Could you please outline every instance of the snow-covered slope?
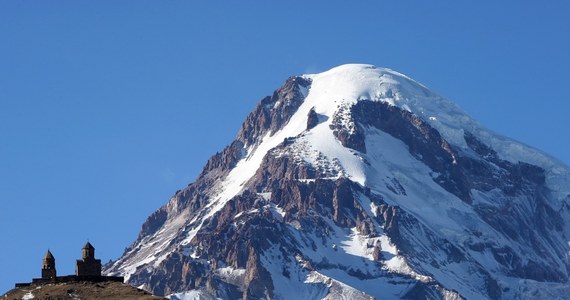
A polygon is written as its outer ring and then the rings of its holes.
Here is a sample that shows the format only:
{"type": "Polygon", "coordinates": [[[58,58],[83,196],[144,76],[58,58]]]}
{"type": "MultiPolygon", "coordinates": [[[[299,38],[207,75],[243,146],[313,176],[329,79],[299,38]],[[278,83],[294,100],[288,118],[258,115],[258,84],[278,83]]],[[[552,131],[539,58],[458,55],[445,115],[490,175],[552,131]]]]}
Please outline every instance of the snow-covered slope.
{"type": "Polygon", "coordinates": [[[138,238],[119,260],[107,266],[107,273],[125,275],[131,283],[159,294],[177,293],[171,298],[194,297],[302,299],[416,298],[469,299],[500,298],[567,297],[570,247],[570,169],[560,162],[533,148],[486,130],[451,102],[404,75],[388,69],[353,64],[340,66],[322,73],[292,77],[270,97],[265,97],[247,118],[233,143],[210,159],[196,182],[175,194],[166,205],[149,217],[138,238]]]}

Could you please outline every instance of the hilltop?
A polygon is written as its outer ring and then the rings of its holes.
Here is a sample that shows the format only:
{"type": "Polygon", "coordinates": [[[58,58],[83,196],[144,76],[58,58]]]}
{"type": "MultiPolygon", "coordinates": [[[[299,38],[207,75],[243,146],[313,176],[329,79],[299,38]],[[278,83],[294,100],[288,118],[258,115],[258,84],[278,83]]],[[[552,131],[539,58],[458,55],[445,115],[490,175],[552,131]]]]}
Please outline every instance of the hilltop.
{"type": "Polygon", "coordinates": [[[97,283],[84,281],[86,282],[57,283],[32,285],[27,287],[21,287],[13,289],[2,296],[2,299],[34,299],[41,300],[72,299],[90,300],[101,299],[121,299],[125,300],[134,299],[145,300],[166,299],[151,294],[143,290],[118,282],[103,282],[97,283]]]}

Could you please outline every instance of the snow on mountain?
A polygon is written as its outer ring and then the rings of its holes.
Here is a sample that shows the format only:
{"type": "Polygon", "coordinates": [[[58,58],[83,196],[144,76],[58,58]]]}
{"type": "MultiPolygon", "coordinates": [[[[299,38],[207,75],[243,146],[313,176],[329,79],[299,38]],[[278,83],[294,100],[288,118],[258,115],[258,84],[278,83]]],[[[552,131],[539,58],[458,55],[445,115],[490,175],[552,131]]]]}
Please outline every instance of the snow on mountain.
{"type": "Polygon", "coordinates": [[[213,298],[338,299],[397,299],[402,298],[457,299],[504,299],[542,297],[566,297],[570,289],[568,282],[570,246],[570,169],[560,162],[533,148],[486,130],[449,100],[442,98],[408,77],[392,70],[366,65],[351,64],[339,66],[323,73],[292,77],[271,96],[264,98],[247,118],[233,143],[210,159],[196,181],[177,193],[145,222],[138,238],[121,258],[106,268],[107,273],[124,275],[132,284],[140,285],[156,294],[172,294],[172,299],[213,298]]]}

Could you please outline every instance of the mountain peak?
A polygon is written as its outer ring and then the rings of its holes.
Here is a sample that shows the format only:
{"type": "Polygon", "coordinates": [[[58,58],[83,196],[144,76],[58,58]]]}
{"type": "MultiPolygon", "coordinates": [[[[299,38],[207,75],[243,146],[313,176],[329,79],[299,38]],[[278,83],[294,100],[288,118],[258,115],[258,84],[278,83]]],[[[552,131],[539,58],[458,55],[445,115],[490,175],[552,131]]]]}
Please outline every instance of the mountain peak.
{"type": "MultiPolygon", "coordinates": [[[[515,163],[520,161],[548,168],[564,164],[558,160],[532,147],[502,136],[483,127],[479,123],[466,113],[454,102],[435,93],[422,84],[397,71],[368,64],[344,64],[323,72],[315,74],[307,74],[300,76],[311,81],[309,91],[303,105],[307,107],[313,107],[316,113],[331,117],[339,108],[349,107],[362,100],[383,102],[414,114],[429,124],[439,132],[446,141],[459,149],[469,151],[470,147],[466,142],[464,137],[465,133],[469,132],[498,152],[502,159],[515,163]]],[[[558,172],[565,173],[565,179],[570,180],[569,169],[557,168],[558,172]]]]}
{"type": "Polygon", "coordinates": [[[362,100],[386,103],[412,113],[435,127],[449,142],[463,148],[467,148],[463,138],[464,130],[473,131],[479,127],[478,123],[461,110],[455,103],[436,94],[423,85],[405,75],[387,68],[382,68],[367,64],[344,64],[324,72],[316,74],[303,75],[302,77],[311,80],[311,84],[308,95],[304,101],[304,107],[314,107],[315,112],[330,118],[337,110],[349,107],[362,100]]]}
{"type": "Polygon", "coordinates": [[[319,104],[323,105],[325,101],[335,103],[353,103],[359,100],[383,101],[407,109],[411,98],[424,98],[437,96],[423,86],[405,75],[389,69],[366,64],[345,64],[333,68],[327,71],[320,73],[303,75],[302,77],[312,80],[311,91],[311,96],[320,100],[319,104]]]}
{"type": "Polygon", "coordinates": [[[172,299],[188,297],[197,293],[226,299],[241,298],[287,299],[320,298],[325,299],[367,297],[390,298],[481,299],[522,298],[534,294],[551,299],[543,287],[550,285],[566,294],[570,267],[568,262],[570,227],[570,180],[568,168],[539,151],[485,129],[450,101],[430,91],[426,87],[395,71],[362,64],[348,64],[321,73],[291,77],[270,96],[264,97],[244,121],[235,141],[209,160],[197,180],[178,192],[146,221],[138,238],[120,259],[106,267],[107,274],[122,274],[132,284],[146,288],[156,294],[173,294],[172,299]]]}

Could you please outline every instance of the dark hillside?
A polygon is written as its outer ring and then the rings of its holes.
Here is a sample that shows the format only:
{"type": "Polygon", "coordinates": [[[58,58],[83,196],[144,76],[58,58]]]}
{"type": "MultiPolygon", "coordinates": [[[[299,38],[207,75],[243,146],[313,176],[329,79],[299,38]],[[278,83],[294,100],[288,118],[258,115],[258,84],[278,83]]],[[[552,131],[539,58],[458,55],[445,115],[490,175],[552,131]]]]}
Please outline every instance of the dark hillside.
{"type": "Polygon", "coordinates": [[[99,283],[87,282],[76,282],[72,283],[63,283],[36,285],[25,287],[16,288],[2,295],[1,299],[24,299],[47,300],[79,299],[84,300],[111,299],[122,299],[126,300],[133,299],[147,300],[166,299],[161,297],[155,296],[145,291],[120,282],[103,282],[99,283]]]}

